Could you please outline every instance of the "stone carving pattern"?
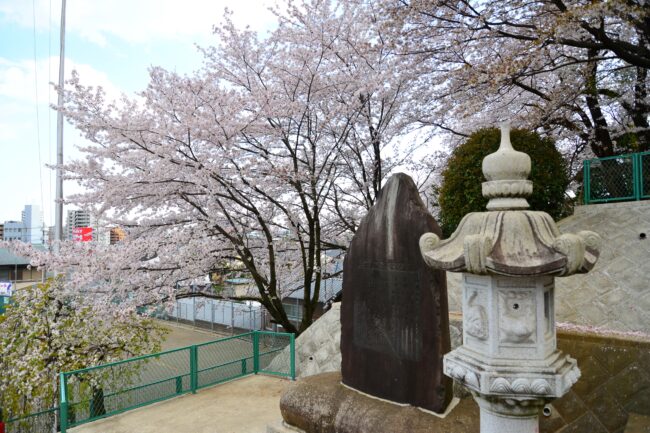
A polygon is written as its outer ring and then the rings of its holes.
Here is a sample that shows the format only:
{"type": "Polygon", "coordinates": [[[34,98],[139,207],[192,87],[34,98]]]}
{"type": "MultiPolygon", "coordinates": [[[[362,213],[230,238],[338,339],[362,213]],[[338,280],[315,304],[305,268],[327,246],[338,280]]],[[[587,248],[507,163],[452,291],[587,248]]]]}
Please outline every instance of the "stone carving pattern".
{"type": "Polygon", "coordinates": [[[419,240],[419,245],[422,256],[425,262],[428,266],[435,267],[434,262],[431,262],[426,253],[435,249],[436,245],[439,245],[440,239],[436,234],[428,232],[422,235],[419,240]]]}
{"type": "Polygon", "coordinates": [[[470,371],[463,367],[459,365],[449,363],[446,367],[446,374],[450,377],[473,388],[478,390],[480,386],[479,383],[478,377],[475,372],[470,371]]]}
{"type": "Polygon", "coordinates": [[[558,252],[566,256],[567,262],[564,272],[560,275],[570,275],[579,272],[585,272],[590,269],[593,264],[588,262],[586,252],[588,251],[597,256],[590,259],[594,263],[599,252],[602,241],[601,237],[597,233],[590,231],[581,231],[576,234],[563,234],[557,237],[553,244],[553,249],[558,252]]]}
{"type": "Polygon", "coordinates": [[[578,232],[577,235],[582,239],[585,244],[587,248],[595,250],[600,250],[602,243],[602,239],[600,235],[592,231],[583,230],[578,232]]]}
{"type": "Polygon", "coordinates": [[[478,292],[474,289],[468,299],[468,307],[465,322],[465,327],[466,333],[480,340],[486,340],[489,336],[487,316],[484,307],[476,303],[478,292]]]}
{"type": "Polygon", "coordinates": [[[505,343],[513,343],[517,344],[534,343],[535,339],[536,324],[535,319],[535,303],[532,291],[499,290],[499,310],[500,308],[499,320],[500,342],[505,343]]]}
{"type": "Polygon", "coordinates": [[[490,392],[506,394],[521,394],[548,395],[552,391],[551,386],[547,380],[543,379],[537,379],[531,380],[524,378],[517,378],[511,382],[503,377],[498,377],[493,380],[490,388],[490,392]]]}
{"type": "Polygon", "coordinates": [[[477,274],[486,274],[487,256],[490,254],[492,246],[492,239],[485,235],[469,235],[464,238],[464,252],[465,264],[467,272],[477,274]]]}
{"type": "Polygon", "coordinates": [[[578,367],[574,367],[569,371],[565,377],[565,386],[567,389],[574,385],[577,382],[581,375],[581,373],[578,367]]]}
{"type": "Polygon", "coordinates": [[[532,195],[533,189],[533,185],[531,181],[527,180],[499,180],[495,181],[490,181],[482,183],[482,195],[487,198],[506,197],[524,197],[532,195]]]}
{"type": "Polygon", "coordinates": [[[383,353],[397,355],[406,359],[417,361],[421,357],[422,347],[422,341],[420,337],[422,331],[418,325],[420,321],[420,310],[409,307],[420,304],[423,296],[423,291],[418,274],[412,267],[402,263],[390,263],[376,262],[364,264],[358,269],[370,286],[375,288],[376,292],[374,296],[367,296],[360,290],[354,292],[355,299],[354,310],[355,323],[353,337],[355,344],[361,347],[383,353]],[[398,298],[405,302],[397,302],[398,298]]]}

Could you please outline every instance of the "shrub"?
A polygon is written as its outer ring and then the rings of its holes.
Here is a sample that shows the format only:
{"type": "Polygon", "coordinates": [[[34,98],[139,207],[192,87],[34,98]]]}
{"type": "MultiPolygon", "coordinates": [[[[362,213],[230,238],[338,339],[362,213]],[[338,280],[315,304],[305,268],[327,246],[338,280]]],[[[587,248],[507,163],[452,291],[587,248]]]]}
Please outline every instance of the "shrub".
{"type": "MultiPolygon", "coordinates": [[[[483,158],[498,149],[500,141],[500,131],[496,128],[480,129],[470,136],[468,140],[454,150],[447,163],[439,193],[440,221],[443,234],[447,237],[453,233],[463,216],[470,212],[485,211],[488,200],[482,196],[481,184],[485,181],[481,166],[483,158]]],[[[569,183],[565,161],[551,140],[541,138],[537,133],[515,129],[511,133],[511,142],[515,149],[526,153],[531,157],[532,167],[529,179],[533,181],[533,195],[527,198],[532,210],[545,211],[556,220],[567,215],[568,209],[565,193],[569,183]]]]}

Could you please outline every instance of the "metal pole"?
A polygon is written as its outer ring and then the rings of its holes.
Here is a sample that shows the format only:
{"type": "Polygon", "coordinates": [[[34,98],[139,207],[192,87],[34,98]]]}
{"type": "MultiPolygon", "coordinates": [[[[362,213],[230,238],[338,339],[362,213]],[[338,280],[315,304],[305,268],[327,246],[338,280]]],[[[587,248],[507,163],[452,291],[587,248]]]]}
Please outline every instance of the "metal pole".
{"type": "MultiPolygon", "coordinates": [[[[56,180],[56,195],[55,218],[55,241],[63,241],[63,228],[62,224],[63,216],[63,183],[61,166],[63,163],[63,115],[60,109],[57,113],[57,157],[56,180]]],[[[66,0],[62,0],[61,24],[60,35],[59,83],[58,105],[60,108],[63,104],[64,70],[65,48],[65,22],[66,0]]],[[[55,249],[58,251],[58,244],[55,249]]]]}
{"type": "Polygon", "coordinates": [[[233,301],[229,301],[231,302],[231,335],[234,335],[234,303],[233,301]]]}
{"type": "Polygon", "coordinates": [[[214,300],[211,300],[211,304],[210,302],[211,308],[211,330],[214,330],[215,314],[215,309],[214,300]]]}
{"type": "Polygon", "coordinates": [[[296,375],[295,342],[295,334],[291,333],[293,334],[290,334],[290,373],[291,379],[295,381],[296,379],[296,375]]]}
{"type": "Polygon", "coordinates": [[[68,398],[67,393],[66,378],[63,372],[59,374],[60,386],[60,394],[59,398],[60,404],[59,414],[60,418],[60,429],[61,433],[66,433],[68,425],[68,398]]]}

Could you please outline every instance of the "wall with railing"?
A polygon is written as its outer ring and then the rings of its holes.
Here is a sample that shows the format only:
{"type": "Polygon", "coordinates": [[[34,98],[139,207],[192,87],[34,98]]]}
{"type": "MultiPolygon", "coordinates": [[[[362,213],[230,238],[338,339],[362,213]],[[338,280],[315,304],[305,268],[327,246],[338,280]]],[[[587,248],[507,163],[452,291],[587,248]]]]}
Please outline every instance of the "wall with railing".
{"type": "Polygon", "coordinates": [[[584,204],[590,204],[650,199],[650,152],[643,152],[588,160],[584,161],[584,204]]]}

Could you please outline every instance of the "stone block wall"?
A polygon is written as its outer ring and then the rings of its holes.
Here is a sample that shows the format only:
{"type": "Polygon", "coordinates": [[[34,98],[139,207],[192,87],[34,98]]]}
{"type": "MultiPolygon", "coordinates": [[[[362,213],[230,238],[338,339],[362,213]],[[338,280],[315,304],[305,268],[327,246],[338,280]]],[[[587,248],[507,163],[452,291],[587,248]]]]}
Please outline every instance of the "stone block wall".
{"type": "MultiPolygon", "coordinates": [[[[567,394],[549,405],[547,415],[540,417],[540,433],[633,433],[650,432],[650,338],[616,334],[593,333],[592,330],[560,325],[558,332],[558,347],[577,359],[582,376],[567,394]]],[[[296,340],[298,377],[304,377],[340,369],[340,339],[339,304],[335,304],[334,308],[324,315],[296,340]]],[[[462,344],[462,315],[450,314],[450,332],[453,349],[462,344]]],[[[455,383],[454,394],[461,398],[471,398],[468,391],[455,383]]],[[[287,356],[279,356],[278,359],[286,360],[287,356]]]]}
{"type": "Polygon", "coordinates": [[[296,341],[296,373],[297,377],[304,377],[318,373],[334,371],[340,371],[341,367],[340,339],[341,335],[340,317],[341,302],[333,304],[331,309],[322,316],[314,323],[319,326],[310,326],[296,341]]]}

